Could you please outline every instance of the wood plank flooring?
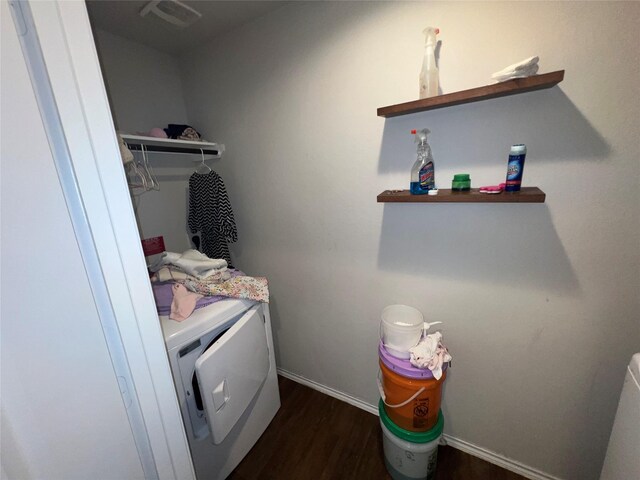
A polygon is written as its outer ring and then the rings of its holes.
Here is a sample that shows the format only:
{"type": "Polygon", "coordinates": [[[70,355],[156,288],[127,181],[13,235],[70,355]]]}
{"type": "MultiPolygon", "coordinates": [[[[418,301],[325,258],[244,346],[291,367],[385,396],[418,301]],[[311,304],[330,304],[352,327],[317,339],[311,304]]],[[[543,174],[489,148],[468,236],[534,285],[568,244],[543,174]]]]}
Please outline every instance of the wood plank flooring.
{"type": "MultiPolygon", "coordinates": [[[[234,480],[304,480],[308,479],[335,480],[351,479],[358,480],[382,480],[391,479],[384,466],[382,447],[382,435],[378,417],[341,401],[280,376],[279,383],[282,406],[268,428],[250,452],[228,478],[234,480]]],[[[521,476],[450,447],[440,446],[438,456],[436,480],[525,480],[521,476]]]]}

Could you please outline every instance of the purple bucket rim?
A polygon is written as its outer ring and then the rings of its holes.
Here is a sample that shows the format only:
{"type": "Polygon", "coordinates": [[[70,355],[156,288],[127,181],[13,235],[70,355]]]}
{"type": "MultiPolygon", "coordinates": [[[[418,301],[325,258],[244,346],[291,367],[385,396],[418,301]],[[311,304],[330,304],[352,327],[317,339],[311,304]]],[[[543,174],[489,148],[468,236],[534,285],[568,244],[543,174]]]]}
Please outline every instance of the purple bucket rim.
{"type": "MultiPolygon", "coordinates": [[[[380,359],[386,367],[398,374],[405,377],[417,379],[427,379],[434,378],[433,373],[428,369],[421,369],[413,366],[408,359],[402,359],[395,357],[388,352],[380,340],[379,347],[379,357],[380,359]]],[[[446,362],[441,370],[445,371],[449,365],[446,362]]]]}

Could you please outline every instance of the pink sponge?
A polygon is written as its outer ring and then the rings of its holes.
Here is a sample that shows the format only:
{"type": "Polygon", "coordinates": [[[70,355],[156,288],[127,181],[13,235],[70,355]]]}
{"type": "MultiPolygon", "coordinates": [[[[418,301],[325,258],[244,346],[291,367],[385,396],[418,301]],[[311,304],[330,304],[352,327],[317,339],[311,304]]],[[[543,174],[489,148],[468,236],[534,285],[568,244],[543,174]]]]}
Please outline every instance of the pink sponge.
{"type": "Polygon", "coordinates": [[[502,192],[504,188],[505,184],[503,183],[499,185],[490,186],[486,186],[480,187],[479,191],[480,193],[497,194],[502,192]]]}

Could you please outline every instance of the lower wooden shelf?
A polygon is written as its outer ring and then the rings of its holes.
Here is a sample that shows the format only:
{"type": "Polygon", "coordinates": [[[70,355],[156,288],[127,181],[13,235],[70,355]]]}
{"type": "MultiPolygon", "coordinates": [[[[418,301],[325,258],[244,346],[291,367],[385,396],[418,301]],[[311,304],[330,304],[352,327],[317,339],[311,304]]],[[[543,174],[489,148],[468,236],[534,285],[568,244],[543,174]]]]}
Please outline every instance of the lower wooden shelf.
{"type": "Polygon", "coordinates": [[[546,194],[537,187],[522,187],[519,192],[502,192],[498,194],[491,194],[479,193],[479,189],[471,189],[470,191],[462,192],[453,191],[449,189],[439,189],[438,195],[413,195],[407,190],[386,190],[377,196],[377,203],[545,203],[546,194]]]}

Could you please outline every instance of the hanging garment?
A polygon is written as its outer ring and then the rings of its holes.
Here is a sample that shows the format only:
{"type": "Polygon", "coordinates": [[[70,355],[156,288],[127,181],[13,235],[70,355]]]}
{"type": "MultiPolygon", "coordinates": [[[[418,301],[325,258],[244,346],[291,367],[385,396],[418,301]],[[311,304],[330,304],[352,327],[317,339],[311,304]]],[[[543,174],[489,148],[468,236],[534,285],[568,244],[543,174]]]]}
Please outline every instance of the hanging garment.
{"type": "Polygon", "coordinates": [[[237,242],[237,231],[233,213],[223,180],[216,172],[212,171],[206,174],[193,173],[189,180],[189,203],[188,226],[192,234],[200,232],[201,244],[201,251],[211,259],[223,259],[227,261],[228,266],[232,266],[227,242],[237,242]]]}

